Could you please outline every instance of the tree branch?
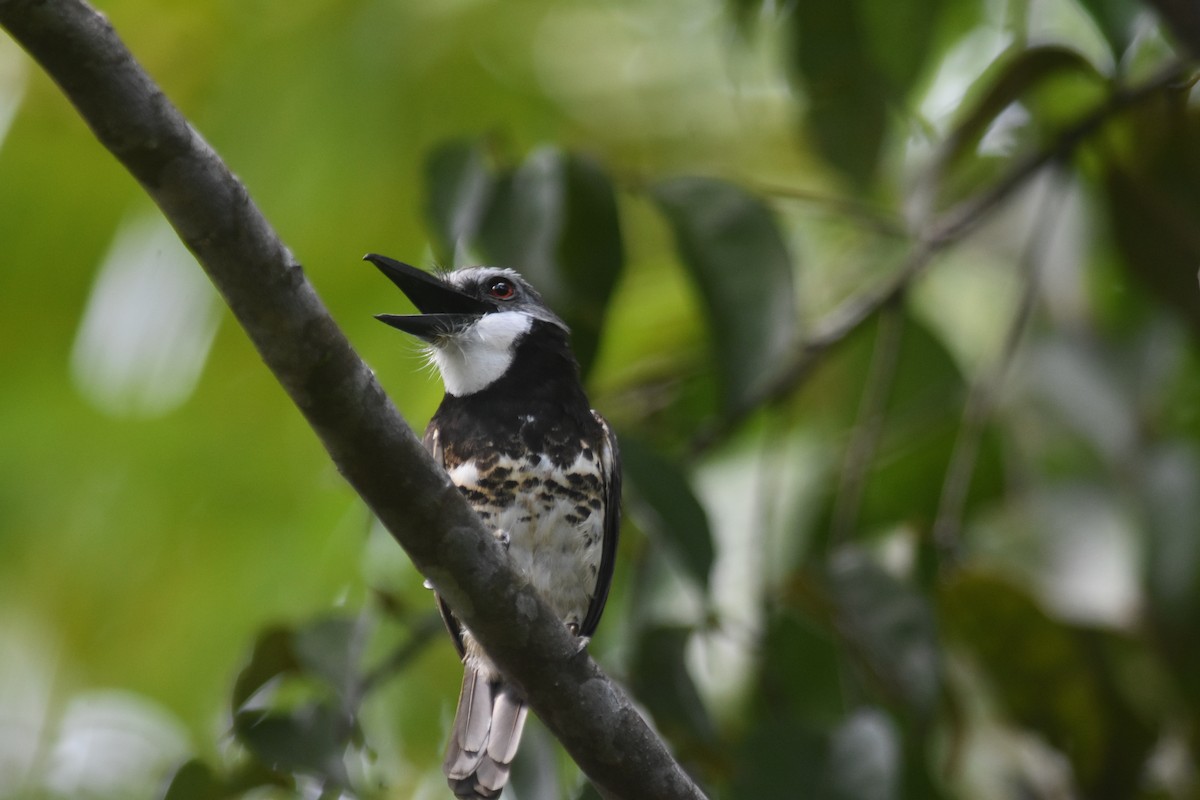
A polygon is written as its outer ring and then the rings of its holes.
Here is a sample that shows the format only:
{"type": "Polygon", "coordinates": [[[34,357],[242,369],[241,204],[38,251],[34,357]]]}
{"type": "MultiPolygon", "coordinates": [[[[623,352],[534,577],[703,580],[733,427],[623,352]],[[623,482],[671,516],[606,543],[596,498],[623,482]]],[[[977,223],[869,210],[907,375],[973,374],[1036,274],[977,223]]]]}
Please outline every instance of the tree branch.
{"type": "Polygon", "coordinates": [[[318,435],[340,471],[477,637],[498,665],[524,690],[533,708],[584,771],[606,795],[627,798],[702,798],[702,793],[674,761],[622,690],[606,677],[536,593],[513,572],[503,552],[438,466],[431,459],[326,311],[296,260],[281,242],[241,184],[134,60],[104,17],[80,0],[0,0],[0,23],[55,80],[100,140],[141,183],[209,275],[266,363],[318,435]]]}

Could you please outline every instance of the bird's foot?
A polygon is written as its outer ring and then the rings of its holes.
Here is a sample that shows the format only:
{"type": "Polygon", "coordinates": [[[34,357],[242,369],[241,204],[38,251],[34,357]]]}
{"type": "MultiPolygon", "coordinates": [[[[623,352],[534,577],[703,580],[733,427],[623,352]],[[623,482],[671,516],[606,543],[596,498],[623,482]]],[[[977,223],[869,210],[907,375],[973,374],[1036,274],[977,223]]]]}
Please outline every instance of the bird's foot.
{"type": "Polygon", "coordinates": [[[569,633],[577,638],[577,646],[576,653],[582,652],[586,648],[590,641],[590,637],[580,635],[580,625],[574,621],[565,623],[569,633]]]}

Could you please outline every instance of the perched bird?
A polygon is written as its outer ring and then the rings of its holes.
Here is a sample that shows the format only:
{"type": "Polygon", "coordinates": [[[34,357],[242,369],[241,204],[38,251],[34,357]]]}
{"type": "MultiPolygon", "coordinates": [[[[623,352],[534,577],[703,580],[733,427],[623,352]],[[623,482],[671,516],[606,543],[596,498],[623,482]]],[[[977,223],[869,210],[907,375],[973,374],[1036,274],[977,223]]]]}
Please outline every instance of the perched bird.
{"type": "MultiPolygon", "coordinates": [[[[581,385],[578,365],[569,349],[567,325],[546,306],[534,288],[515,271],[490,267],[468,267],[435,276],[381,255],[365,256],[408,296],[421,315],[376,315],[385,323],[422,339],[443,380],[446,394],[424,434],[424,444],[501,543],[515,568],[541,595],[575,636],[591,637],[607,600],[617,546],[621,479],[616,438],[603,418],[592,410],[581,385]]],[[[519,690],[501,674],[470,633],[439,596],[438,605],[466,669],[443,768],[450,786],[458,798],[496,798],[505,785],[528,711],[519,690]]]]}

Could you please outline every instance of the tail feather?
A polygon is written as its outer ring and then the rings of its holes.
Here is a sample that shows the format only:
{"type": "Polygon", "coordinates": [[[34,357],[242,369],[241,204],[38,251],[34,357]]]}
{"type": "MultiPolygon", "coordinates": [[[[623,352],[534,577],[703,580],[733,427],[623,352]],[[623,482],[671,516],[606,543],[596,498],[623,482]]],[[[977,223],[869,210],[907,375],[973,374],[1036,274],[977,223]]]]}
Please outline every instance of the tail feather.
{"type": "Polygon", "coordinates": [[[462,688],[443,768],[449,784],[457,797],[469,800],[497,798],[507,782],[512,761],[516,754],[528,710],[513,686],[492,678],[482,671],[468,664],[465,671],[462,688]]]}

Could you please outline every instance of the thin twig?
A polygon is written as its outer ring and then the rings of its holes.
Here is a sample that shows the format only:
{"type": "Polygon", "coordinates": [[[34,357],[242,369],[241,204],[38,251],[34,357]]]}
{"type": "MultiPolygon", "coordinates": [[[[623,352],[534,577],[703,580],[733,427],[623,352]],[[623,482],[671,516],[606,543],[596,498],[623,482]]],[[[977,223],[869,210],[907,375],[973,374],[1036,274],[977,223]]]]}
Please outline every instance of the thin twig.
{"type": "Polygon", "coordinates": [[[876,454],[886,418],[886,409],[898,365],[904,329],[903,295],[897,297],[881,312],[875,346],[868,372],[857,418],[845,456],[831,521],[830,542],[831,550],[846,543],[855,531],[867,476],[876,454]]]}
{"type": "Polygon", "coordinates": [[[1062,191],[1057,187],[1049,187],[1039,203],[1034,227],[1018,265],[1023,288],[1017,307],[1004,336],[998,356],[990,369],[973,383],[964,406],[963,416],[944,479],[932,533],[932,538],[942,569],[951,569],[960,560],[960,537],[966,501],[974,474],[985,428],[1029,324],[1040,287],[1038,276],[1039,256],[1043,254],[1059,217],[1062,191]]]}

